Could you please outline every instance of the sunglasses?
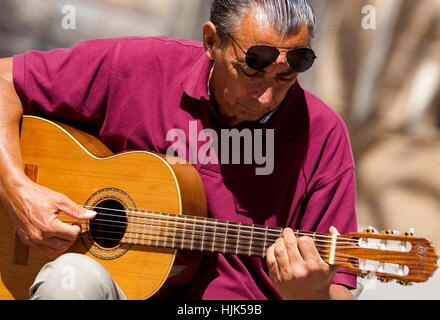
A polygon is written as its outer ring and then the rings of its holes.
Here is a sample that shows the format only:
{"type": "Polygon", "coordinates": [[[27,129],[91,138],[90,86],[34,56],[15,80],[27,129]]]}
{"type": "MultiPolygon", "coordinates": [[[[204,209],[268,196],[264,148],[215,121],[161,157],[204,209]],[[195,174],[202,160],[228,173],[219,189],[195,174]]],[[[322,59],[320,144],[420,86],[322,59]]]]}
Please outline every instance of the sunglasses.
{"type": "MultiPolygon", "coordinates": [[[[258,45],[252,46],[246,53],[233,37],[229,35],[234,42],[246,56],[246,64],[251,68],[257,70],[261,70],[270,66],[277,60],[281,52],[275,47],[263,45],[258,45]]],[[[280,49],[288,49],[285,59],[294,72],[301,73],[310,69],[314,63],[314,62],[317,57],[312,49],[308,48],[295,48],[291,49],[285,48],[280,49]]]]}

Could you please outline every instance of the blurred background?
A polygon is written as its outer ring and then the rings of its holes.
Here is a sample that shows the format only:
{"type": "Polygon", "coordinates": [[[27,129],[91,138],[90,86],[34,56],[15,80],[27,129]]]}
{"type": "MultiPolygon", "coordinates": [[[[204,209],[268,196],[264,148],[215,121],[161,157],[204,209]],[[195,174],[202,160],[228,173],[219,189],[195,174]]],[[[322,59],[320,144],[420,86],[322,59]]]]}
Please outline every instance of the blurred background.
{"type": "MultiPolygon", "coordinates": [[[[318,19],[318,34],[312,45],[319,57],[315,66],[299,78],[302,86],[319,97],[343,117],[349,130],[357,168],[359,230],[372,226],[379,230],[392,229],[405,232],[414,227],[417,236],[428,238],[440,249],[440,7],[440,0],[310,0],[318,19]]],[[[136,35],[144,36],[157,35],[201,40],[201,27],[209,16],[210,0],[0,0],[0,57],[12,56],[32,49],[45,50],[61,47],[69,47],[80,41],[96,38],[136,35]]],[[[408,287],[378,283],[362,291],[359,299],[440,299],[440,277],[437,272],[429,282],[408,287]]]]}

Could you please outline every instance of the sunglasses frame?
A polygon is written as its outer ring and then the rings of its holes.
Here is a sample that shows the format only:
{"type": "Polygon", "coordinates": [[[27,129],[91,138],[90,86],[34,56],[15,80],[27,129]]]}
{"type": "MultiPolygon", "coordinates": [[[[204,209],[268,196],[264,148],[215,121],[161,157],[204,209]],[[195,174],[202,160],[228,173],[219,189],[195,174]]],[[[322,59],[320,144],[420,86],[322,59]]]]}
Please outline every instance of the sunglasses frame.
{"type": "Polygon", "coordinates": [[[307,71],[312,67],[314,62],[317,58],[317,57],[315,53],[311,48],[309,43],[309,48],[296,48],[276,47],[264,45],[257,45],[253,46],[246,52],[239,44],[234,38],[231,34],[228,35],[243,53],[246,57],[246,64],[251,68],[255,70],[261,70],[268,67],[274,63],[281,53],[282,52],[278,49],[282,49],[287,50],[286,59],[286,61],[292,69],[293,70],[298,73],[306,72],[307,71]],[[266,47],[275,49],[278,53],[274,61],[270,64],[263,66],[259,68],[252,67],[248,62],[248,58],[249,56],[248,54],[251,49],[257,47],[266,47]],[[288,60],[289,53],[293,53],[298,51],[299,50],[305,50],[313,54],[313,61],[311,65],[306,69],[302,71],[299,71],[295,70],[288,60]]]}

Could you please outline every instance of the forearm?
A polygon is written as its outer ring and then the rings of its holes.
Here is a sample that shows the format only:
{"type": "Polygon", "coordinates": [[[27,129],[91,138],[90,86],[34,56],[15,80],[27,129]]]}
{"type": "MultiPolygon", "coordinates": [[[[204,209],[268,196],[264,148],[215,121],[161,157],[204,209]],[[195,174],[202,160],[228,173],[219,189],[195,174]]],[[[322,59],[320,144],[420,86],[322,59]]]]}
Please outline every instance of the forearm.
{"type": "Polygon", "coordinates": [[[4,191],[6,188],[18,183],[26,178],[23,171],[20,148],[19,135],[19,125],[23,114],[21,102],[14,88],[12,76],[12,58],[0,59],[0,144],[0,191],[4,191]]]}

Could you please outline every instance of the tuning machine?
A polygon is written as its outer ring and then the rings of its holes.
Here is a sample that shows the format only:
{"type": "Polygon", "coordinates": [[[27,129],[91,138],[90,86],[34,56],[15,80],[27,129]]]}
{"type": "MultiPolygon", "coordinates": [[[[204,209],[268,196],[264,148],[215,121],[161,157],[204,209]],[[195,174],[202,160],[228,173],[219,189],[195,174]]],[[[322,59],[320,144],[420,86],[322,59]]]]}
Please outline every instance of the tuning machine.
{"type": "Polygon", "coordinates": [[[396,236],[400,235],[400,232],[396,230],[386,230],[381,232],[383,233],[381,234],[388,235],[396,235],[396,236]]]}
{"type": "Polygon", "coordinates": [[[415,230],[414,228],[410,228],[404,235],[408,237],[414,237],[415,235],[415,230]]]}
{"type": "Polygon", "coordinates": [[[409,282],[404,280],[397,280],[397,283],[403,286],[410,286],[413,284],[409,282]]]}
{"type": "Polygon", "coordinates": [[[369,226],[363,231],[366,233],[377,234],[379,233],[374,227],[370,226],[369,226]]]}

